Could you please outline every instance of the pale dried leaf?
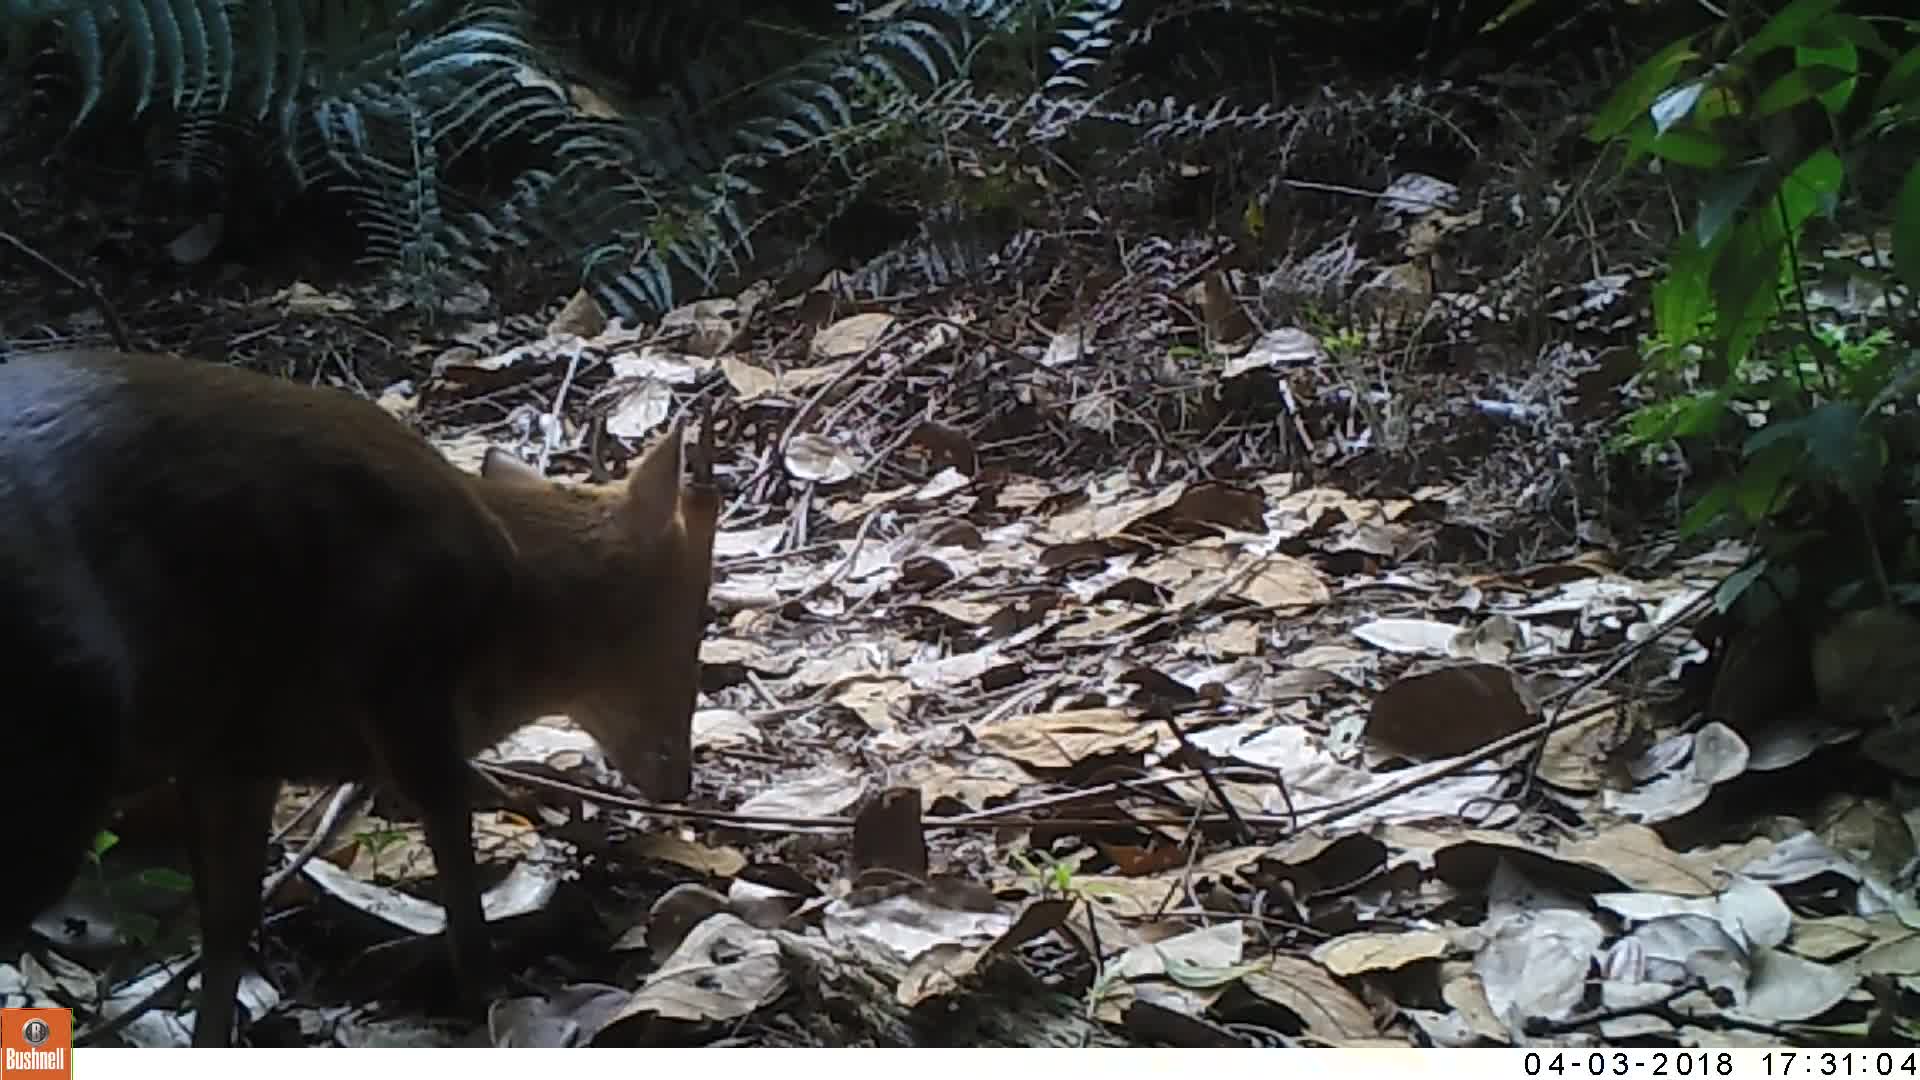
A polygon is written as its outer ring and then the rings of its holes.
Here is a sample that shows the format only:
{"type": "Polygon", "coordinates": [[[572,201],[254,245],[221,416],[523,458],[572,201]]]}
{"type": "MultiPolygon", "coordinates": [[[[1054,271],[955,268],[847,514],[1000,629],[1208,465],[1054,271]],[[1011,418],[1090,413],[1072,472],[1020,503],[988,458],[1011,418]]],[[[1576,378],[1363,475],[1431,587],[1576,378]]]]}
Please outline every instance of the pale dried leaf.
{"type": "Polygon", "coordinates": [[[1047,347],[1040,360],[1042,366],[1048,368],[1058,368],[1076,363],[1085,355],[1087,330],[1080,324],[1074,323],[1064,327],[1049,338],[1047,347]]]}
{"type": "Polygon", "coordinates": [[[1552,907],[1504,920],[1475,958],[1474,966],[1494,1015],[1506,1023],[1516,1039],[1528,1017],[1562,1018],[1570,1014],[1584,999],[1589,968],[1606,935],[1596,921],[1582,912],[1552,907]]]}
{"type": "Polygon", "coordinates": [[[1247,351],[1226,361],[1221,373],[1223,379],[1231,379],[1249,371],[1270,369],[1281,370],[1318,364],[1326,358],[1325,350],[1316,336],[1298,327],[1282,327],[1266,332],[1256,339],[1247,351]]]}
{"type": "Polygon", "coordinates": [[[606,429],[609,434],[624,438],[635,439],[643,437],[665,425],[672,414],[674,398],[671,388],[659,380],[645,380],[623,394],[606,416],[606,429]]]}
{"type": "Polygon", "coordinates": [[[812,354],[824,361],[847,360],[855,358],[868,351],[892,329],[896,322],[894,315],[878,312],[857,314],[841,320],[821,330],[814,338],[812,344],[812,354]]]}
{"type": "Polygon", "coordinates": [[[637,352],[622,352],[609,357],[609,365],[615,378],[623,380],[651,379],[673,386],[685,386],[698,380],[714,364],[710,359],[673,351],[655,344],[647,344],[637,352]]]}
{"type": "Polygon", "coordinates": [[[1399,654],[1408,655],[1445,656],[1460,628],[1451,624],[1415,619],[1381,619],[1353,628],[1354,636],[1375,647],[1399,654]]]}
{"type": "Polygon", "coordinates": [[[822,928],[830,939],[855,937],[878,946],[904,964],[910,963],[929,950],[948,944],[970,949],[989,946],[1012,927],[1015,913],[1003,904],[990,911],[964,911],[934,904],[917,892],[890,896],[874,904],[856,905],[838,899],[827,906],[822,913],[822,928]]]}
{"type": "Polygon", "coordinates": [[[1773,1024],[1813,1020],[1841,1002],[1854,990],[1858,976],[1847,964],[1827,965],[1804,959],[1782,950],[1758,949],[1753,956],[1754,969],[1751,983],[1744,1000],[1728,1011],[1734,1015],[1773,1024]]]}
{"type": "Polygon", "coordinates": [[[1662,765],[1650,770],[1653,777],[1629,792],[1604,791],[1603,804],[1615,813],[1651,824],[1676,818],[1702,806],[1717,785],[1736,778],[1747,769],[1748,753],[1745,741],[1727,725],[1711,721],[1696,732],[1674,736],[1664,745],[1657,744],[1649,753],[1658,756],[1662,765]],[[1677,746],[1691,752],[1684,755],[1670,753],[1677,746]]]}
{"type": "Polygon", "coordinates": [[[657,860],[686,868],[711,878],[729,878],[739,873],[747,864],[746,856],[737,848],[722,846],[711,846],[675,832],[663,831],[635,837],[625,850],[634,856],[657,860]]]}
{"type": "Polygon", "coordinates": [[[1410,931],[1403,933],[1383,933],[1363,932],[1344,935],[1324,943],[1313,950],[1312,958],[1335,976],[1348,977],[1376,971],[1395,971],[1410,964],[1441,958],[1449,952],[1451,945],[1445,935],[1429,931],[1410,931]]]}
{"type": "Polygon", "coordinates": [[[859,467],[851,452],[833,440],[822,435],[807,433],[793,437],[786,446],[784,460],[788,472],[797,479],[825,484],[837,484],[850,478],[858,472],[859,467]]]}
{"type": "Polygon", "coordinates": [[[867,780],[862,772],[848,768],[825,767],[762,789],[735,808],[740,814],[803,819],[841,816],[848,812],[865,794],[867,780]]]}
{"type": "Polygon", "coordinates": [[[754,928],[731,914],[720,913],[701,922],[608,1023],[643,1014],[652,1014],[671,1019],[708,1022],[738,1020],[775,1000],[785,991],[787,981],[777,941],[768,933],[754,928]]]}
{"type": "Polygon", "coordinates": [[[1134,717],[1124,710],[1100,708],[1029,714],[1011,718],[974,732],[983,749],[1010,758],[1029,768],[1060,769],[1098,755],[1141,751],[1153,745],[1161,725],[1134,717]]]}

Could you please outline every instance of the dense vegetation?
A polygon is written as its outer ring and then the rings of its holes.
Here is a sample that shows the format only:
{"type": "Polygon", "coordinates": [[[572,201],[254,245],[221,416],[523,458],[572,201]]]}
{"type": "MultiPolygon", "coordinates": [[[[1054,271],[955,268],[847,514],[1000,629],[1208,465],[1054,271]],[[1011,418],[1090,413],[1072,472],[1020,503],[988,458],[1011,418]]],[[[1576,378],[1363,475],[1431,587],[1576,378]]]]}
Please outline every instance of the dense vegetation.
{"type": "MultiPolygon", "coordinates": [[[[0,9],[8,50],[3,76],[48,160],[129,180],[157,204],[223,210],[229,234],[278,233],[301,216],[350,221],[358,255],[399,267],[425,310],[474,275],[524,263],[565,287],[582,280],[612,312],[647,318],[690,296],[841,262],[934,285],[1018,260],[1035,227],[1071,238],[1075,220],[1149,211],[1198,215],[1248,249],[1287,242],[1272,211],[1293,192],[1263,157],[1315,130],[1396,163],[1476,169],[1472,117],[1495,117],[1530,85],[1484,78],[1544,56],[1602,61],[1590,75],[1619,83],[1589,134],[1620,149],[1615,182],[1679,206],[1669,258],[1653,289],[1638,407],[1619,430],[1615,448],[1684,472],[1687,531],[1767,527],[1766,556],[1728,588],[1845,606],[1907,597],[1920,575],[1911,402],[1913,287],[1920,283],[1920,61],[1915,20],[1895,5],[1818,0],[1734,4],[1719,18],[1692,4],[1486,2],[1339,5],[1223,0],[927,0],[785,4],[250,0],[8,0],[0,9]],[[1837,307],[1815,279],[1843,262],[1852,300],[1837,307]],[[1382,72],[1403,80],[1388,91],[1367,89],[1382,72]]],[[[1585,168],[1551,145],[1528,168],[1585,168]]]]}

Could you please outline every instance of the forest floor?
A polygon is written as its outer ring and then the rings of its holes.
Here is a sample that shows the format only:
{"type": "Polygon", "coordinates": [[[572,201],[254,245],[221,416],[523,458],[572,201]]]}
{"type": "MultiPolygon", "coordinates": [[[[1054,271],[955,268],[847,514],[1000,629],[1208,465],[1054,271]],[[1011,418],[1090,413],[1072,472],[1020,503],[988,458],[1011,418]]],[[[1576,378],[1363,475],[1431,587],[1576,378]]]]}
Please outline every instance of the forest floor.
{"type": "MultiPolygon", "coordinates": [[[[429,324],[393,277],[271,258],[114,275],[97,269],[131,244],[35,182],[8,183],[12,211],[51,260],[92,272],[142,342],[336,386],[377,400],[469,469],[496,445],[578,480],[598,445],[627,460],[696,400],[712,407],[725,490],[696,735],[696,795],[662,809],[626,795],[591,741],[560,718],[537,721],[482,759],[516,797],[475,814],[501,927],[524,988],[479,1023],[428,1019],[368,974],[406,942],[432,862],[416,826],[381,799],[340,828],[271,906],[261,978],[247,984],[255,1044],[995,1044],[1736,1046],[1889,1038],[1888,982],[1916,978],[1913,902],[1892,884],[1914,851],[1908,826],[1811,710],[1789,701],[1709,706],[1712,589],[1745,558],[1738,544],[1676,543],[1677,481],[1604,449],[1630,395],[1654,254],[1571,231],[1596,196],[1571,179],[1528,215],[1507,188],[1404,173],[1322,222],[1313,243],[1281,252],[1138,228],[1017,283],[1001,277],[874,297],[835,285],[704,300],[639,328],[611,322],[583,297],[473,295],[429,324]]],[[[177,887],[127,892],[167,844],[158,811],[123,818],[103,895],[75,894],[102,928],[91,951],[39,951],[0,965],[0,996],[75,1003],[84,1027],[146,998],[190,948],[177,887]],[[108,947],[137,926],[143,947],[108,947]]],[[[0,286],[5,345],[105,340],[89,299],[15,259],[0,286]]],[[[175,994],[117,1033],[128,1044],[174,1044],[187,1031],[175,994]]],[[[300,848],[326,792],[288,791],[277,856],[300,848]]]]}

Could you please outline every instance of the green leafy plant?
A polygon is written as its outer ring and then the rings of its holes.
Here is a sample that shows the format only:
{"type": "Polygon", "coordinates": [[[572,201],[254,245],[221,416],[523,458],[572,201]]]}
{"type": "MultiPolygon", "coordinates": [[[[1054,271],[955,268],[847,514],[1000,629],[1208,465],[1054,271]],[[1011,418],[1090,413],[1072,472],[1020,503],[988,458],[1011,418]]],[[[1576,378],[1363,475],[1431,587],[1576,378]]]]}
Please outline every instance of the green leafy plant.
{"type": "Polygon", "coordinates": [[[1366,348],[1368,341],[1366,331],[1345,323],[1339,317],[1317,305],[1308,304],[1301,313],[1300,321],[1319,341],[1328,354],[1338,360],[1354,359],[1366,348]]]}
{"type": "Polygon", "coordinates": [[[108,878],[103,862],[105,855],[120,843],[120,837],[109,829],[98,830],[86,854],[87,864],[113,914],[112,924],[120,941],[135,946],[144,946],[159,940],[162,928],[158,919],[138,909],[140,897],[157,891],[184,894],[191,891],[193,881],[187,876],[164,866],[149,868],[117,880],[108,878]]]}
{"type": "Polygon", "coordinates": [[[1337,360],[1347,360],[1357,358],[1367,347],[1367,336],[1364,331],[1352,326],[1324,334],[1321,338],[1321,343],[1324,349],[1337,360]]]}
{"type": "Polygon", "coordinates": [[[119,843],[119,836],[110,830],[102,829],[96,833],[87,855],[87,859],[92,866],[98,868],[102,859],[106,853],[119,843]]]}
{"type": "Polygon", "coordinates": [[[1027,852],[1015,851],[1010,856],[1025,875],[1032,879],[1043,895],[1070,895],[1074,890],[1074,868],[1071,863],[1055,859],[1043,853],[1034,853],[1038,858],[1029,858],[1027,852]]]}
{"type": "MultiPolygon", "coordinates": [[[[1697,183],[1692,218],[1670,249],[1668,269],[1652,290],[1653,330],[1643,341],[1640,389],[1652,399],[1627,417],[1614,446],[1644,452],[1676,443],[1733,459],[1682,518],[1682,533],[1762,526],[1765,557],[1778,563],[1818,547],[1797,523],[1857,522],[1871,578],[1822,583],[1850,593],[1869,583],[1885,598],[1895,591],[1877,541],[1879,508],[1889,500],[1911,501],[1916,442],[1909,433],[1917,352],[1895,334],[1889,320],[1914,308],[1912,290],[1920,285],[1920,166],[1914,155],[1920,103],[1920,19],[1865,19],[1840,0],[1792,0],[1757,19],[1750,8],[1735,8],[1716,26],[1670,43],[1630,76],[1593,121],[1590,136],[1623,147],[1622,168],[1645,167],[1697,183]],[[1844,209],[1890,239],[1862,268],[1888,299],[1884,308],[1844,325],[1824,323],[1810,293],[1814,239],[1830,230],[1844,209]],[[1905,171],[1890,196],[1876,194],[1887,171],[1905,171]]],[[[1729,604],[1755,576],[1747,576],[1720,597],[1729,604]]]]}
{"type": "Polygon", "coordinates": [[[400,844],[405,840],[407,834],[403,829],[392,827],[385,828],[371,828],[359,831],[354,834],[354,839],[366,849],[377,878],[379,875],[379,864],[381,857],[388,849],[400,844]]]}

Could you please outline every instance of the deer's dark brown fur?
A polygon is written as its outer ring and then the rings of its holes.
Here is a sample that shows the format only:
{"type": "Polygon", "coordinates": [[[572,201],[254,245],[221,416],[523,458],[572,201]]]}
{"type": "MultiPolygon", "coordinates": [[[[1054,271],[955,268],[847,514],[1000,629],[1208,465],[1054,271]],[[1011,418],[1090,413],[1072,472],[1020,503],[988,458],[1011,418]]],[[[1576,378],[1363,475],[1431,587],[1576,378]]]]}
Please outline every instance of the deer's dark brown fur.
{"type": "Polygon", "coordinates": [[[690,730],[717,507],[705,430],[693,486],[682,485],[682,430],[657,443],[616,489],[562,488],[496,451],[477,477],[462,473],[382,409],[348,395],[175,357],[73,351],[0,360],[0,662],[7,698],[0,729],[10,767],[0,787],[0,819],[10,824],[9,883],[0,892],[0,938],[22,928],[64,892],[115,791],[171,776],[186,800],[205,955],[194,1044],[226,1045],[247,941],[258,922],[264,843],[280,782],[385,779],[419,807],[442,883],[455,976],[471,987],[486,975],[488,948],[471,845],[466,758],[541,714],[568,713],[596,738],[629,781],[657,799],[683,798],[691,786],[690,730]]]}

